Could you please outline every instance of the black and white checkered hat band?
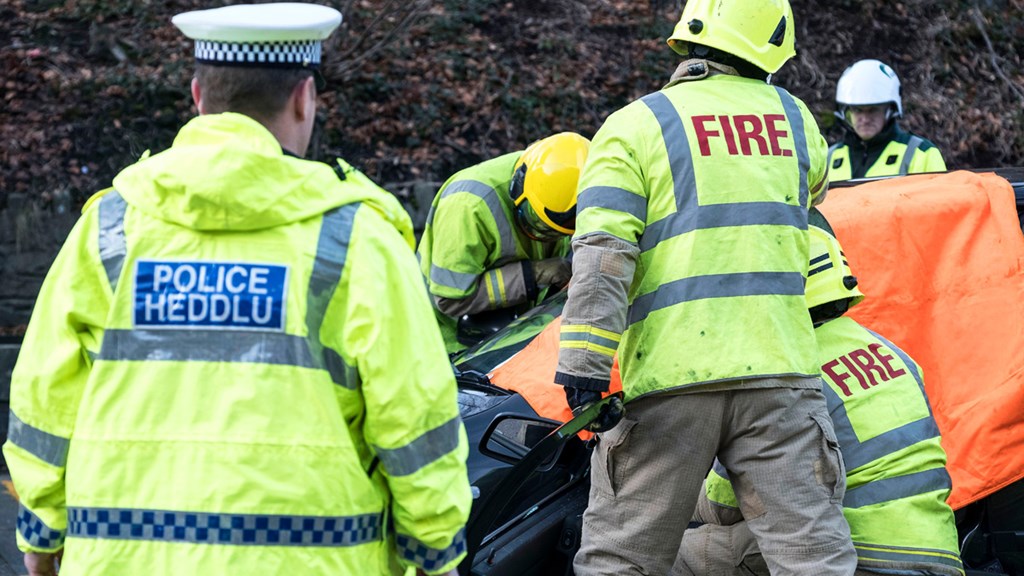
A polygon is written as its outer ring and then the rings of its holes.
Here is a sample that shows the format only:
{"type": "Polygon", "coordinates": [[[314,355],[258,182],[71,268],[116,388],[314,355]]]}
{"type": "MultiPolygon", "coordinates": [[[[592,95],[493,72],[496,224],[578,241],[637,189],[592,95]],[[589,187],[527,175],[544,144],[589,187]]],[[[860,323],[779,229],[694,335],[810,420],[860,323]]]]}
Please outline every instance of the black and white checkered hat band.
{"type": "Polygon", "coordinates": [[[195,40],[195,56],[198,62],[221,64],[290,66],[316,68],[320,63],[321,57],[321,44],[319,40],[307,41],[252,43],[237,43],[195,40]]]}

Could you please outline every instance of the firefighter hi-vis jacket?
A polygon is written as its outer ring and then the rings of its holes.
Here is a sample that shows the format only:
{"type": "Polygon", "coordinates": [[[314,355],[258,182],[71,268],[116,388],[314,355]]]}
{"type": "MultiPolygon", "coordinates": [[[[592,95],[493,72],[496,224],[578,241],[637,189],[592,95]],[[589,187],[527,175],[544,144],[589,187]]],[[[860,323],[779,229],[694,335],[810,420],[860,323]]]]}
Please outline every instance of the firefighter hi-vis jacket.
{"type": "MultiPolygon", "coordinates": [[[[964,574],[958,551],[957,533],[952,508],[945,502],[952,485],[945,467],[946,455],[940,443],[940,434],[925,392],[923,374],[919,366],[900,348],[849,318],[841,317],[815,329],[820,349],[824,391],[847,471],[847,488],[842,506],[857,553],[859,568],[884,572],[955,576],[964,574]]],[[[706,495],[711,502],[721,506],[738,507],[727,473],[717,464],[706,480],[706,495]]]]}
{"type": "MultiPolygon", "coordinates": [[[[544,242],[533,240],[523,234],[515,223],[514,207],[508,191],[515,165],[523,153],[519,151],[503,155],[457,172],[445,183],[434,198],[418,250],[421,270],[427,281],[429,292],[434,299],[459,300],[469,298],[480,289],[486,290],[489,309],[508,308],[528,301],[526,281],[522,267],[531,261],[568,254],[569,238],[555,242],[544,242]]],[[[437,309],[436,314],[448,351],[454,352],[464,348],[456,339],[457,320],[437,309]]]]}
{"type": "Polygon", "coordinates": [[[818,387],[813,331],[804,301],[804,285],[808,264],[808,207],[826,185],[826,145],[807,106],[781,88],[737,76],[719,75],[677,84],[647,96],[610,115],[595,137],[580,181],[579,214],[573,243],[574,275],[562,321],[558,384],[606,390],[614,352],[618,351],[626,400],[679,387],[781,376],[803,377],[807,386],[818,387]],[[633,260],[612,256],[610,246],[633,246],[633,260]],[[593,294],[608,294],[596,303],[593,294]],[[625,276],[625,286],[612,285],[625,276]]]}
{"type": "Polygon", "coordinates": [[[893,125],[880,142],[873,141],[866,143],[857,138],[855,134],[848,134],[844,140],[829,147],[829,179],[834,182],[848,180],[855,178],[868,178],[945,171],[946,165],[938,148],[928,140],[904,130],[897,125],[893,125]],[[855,174],[851,155],[858,155],[857,169],[855,174]]]}
{"type": "Polygon", "coordinates": [[[225,114],[196,117],[180,131],[172,148],[129,167],[115,178],[113,189],[91,202],[58,256],[42,288],[12,380],[11,432],[4,450],[21,503],[17,539],[22,550],[50,551],[65,547],[61,574],[396,574],[402,563],[435,573],[454,567],[466,552],[463,531],[471,500],[465,466],[467,443],[457,410],[456,388],[409,243],[409,218],[391,197],[342,162],[339,175],[329,166],[288,156],[265,128],[243,115],[225,114]]]}

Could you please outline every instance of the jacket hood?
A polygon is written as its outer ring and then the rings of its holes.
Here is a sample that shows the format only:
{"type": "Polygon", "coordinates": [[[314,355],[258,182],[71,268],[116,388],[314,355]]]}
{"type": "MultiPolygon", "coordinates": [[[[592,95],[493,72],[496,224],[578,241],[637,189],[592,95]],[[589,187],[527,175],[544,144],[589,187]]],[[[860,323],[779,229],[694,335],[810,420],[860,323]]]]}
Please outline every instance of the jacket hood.
{"type": "Polygon", "coordinates": [[[335,207],[358,201],[370,201],[400,229],[398,220],[408,220],[408,214],[393,214],[398,199],[374,185],[364,176],[342,163],[341,177],[327,164],[301,159],[285,154],[275,137],[258,122],[242,114],[226,113],[195,117],[181,129],[170,149],[151,157],[145,157],[116,176],[112,184],[128,204],[154,217],[196,230],[257,230],[281,225],[317,216],[335,207]]]}

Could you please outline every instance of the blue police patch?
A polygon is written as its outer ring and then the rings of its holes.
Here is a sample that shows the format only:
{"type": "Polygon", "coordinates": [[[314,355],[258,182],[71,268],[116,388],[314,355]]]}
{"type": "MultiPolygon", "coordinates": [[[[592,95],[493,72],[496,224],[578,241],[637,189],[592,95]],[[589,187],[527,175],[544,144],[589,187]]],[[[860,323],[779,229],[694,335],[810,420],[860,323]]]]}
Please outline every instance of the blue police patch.
{"type": "Polygon", "coordinates": [[[284,300],[287,286],[288,266],[231,262],[140,261],[136,264],[134,294],[134,323],[136,327],[159,328],[236,329],[276,331],[284,331],[284,300]]]}

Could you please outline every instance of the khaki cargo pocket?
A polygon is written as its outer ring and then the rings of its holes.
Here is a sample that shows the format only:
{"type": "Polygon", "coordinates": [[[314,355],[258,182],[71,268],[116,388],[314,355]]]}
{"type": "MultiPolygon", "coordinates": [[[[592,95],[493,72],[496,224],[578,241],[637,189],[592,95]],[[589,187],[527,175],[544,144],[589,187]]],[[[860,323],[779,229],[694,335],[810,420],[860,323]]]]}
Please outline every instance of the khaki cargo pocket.
{"type": "Polygon", "coordinates": [[[615,497],[616,489],[622,478],[622,474],[626,473],[626,466],[628,458],[628,450],[625,450],[625,445],[631,430],[638,422],[624,417],[617,426],[607,432],[599,434],[599,439],[595,452],[595,456],[592,460],[593,467],[591,479],[594,488],[605,495],[615,497]]]}
{"type": "Polygon", "coordinates": [[[841,503],[845,495],[845,486],[846,470],[831,420],[826,413],[811,413],[810,416],[822,433],[821,448],[819,457],[814,464],[814,471],[817,482],[824,487],[832,503],[841,503]]]}

